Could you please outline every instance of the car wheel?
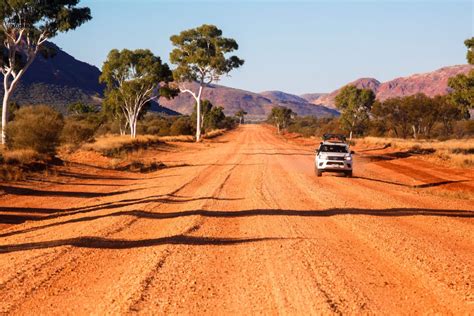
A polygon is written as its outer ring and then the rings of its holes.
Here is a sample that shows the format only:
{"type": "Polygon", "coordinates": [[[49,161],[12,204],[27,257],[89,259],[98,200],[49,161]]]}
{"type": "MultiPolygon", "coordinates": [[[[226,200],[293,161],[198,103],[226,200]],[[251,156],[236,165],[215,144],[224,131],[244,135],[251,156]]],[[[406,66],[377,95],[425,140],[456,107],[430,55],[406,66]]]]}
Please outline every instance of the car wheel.
{"type": "Polygon", "coordinates": [[[322,171],[318,170],[315,172],[317,173],[317,177],[321,177],[322,175],[322,171]]]}
{"type": "Polygon", "coordinates": [[[344,174],[346,174],[346,177],[350,177],[351,178],[353,174],[352,175],[352,171],[348,171],[344,174]]]}

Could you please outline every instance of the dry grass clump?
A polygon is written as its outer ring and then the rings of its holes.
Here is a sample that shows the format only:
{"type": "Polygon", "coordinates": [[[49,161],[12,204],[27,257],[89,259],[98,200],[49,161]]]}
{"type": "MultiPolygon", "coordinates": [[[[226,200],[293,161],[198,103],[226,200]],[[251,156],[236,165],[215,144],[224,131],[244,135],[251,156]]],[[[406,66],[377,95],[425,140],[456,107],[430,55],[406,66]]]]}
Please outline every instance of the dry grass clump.
{"type": "Polygon", "coordinates": [[[2,152],[2,155],[4,163],[9,164],[26,165],[31,164],[44,159],[43,155],[40,155],[37,151],[30,149],[19,149],[17,150],[11,150],[2,152]]]}
{"type": "MultiPolygon", "coordinates": [[[[146,149],[152,146],[161,144],[167,142],[192,142],[196,139],[190,135],[162,136],[148,135],[140,135],[133,139],[127,135],[106,135],[97,138],[94,142],[85,144],[81,147],[85,150],[89,150],[99,152],[108,157],[116,157],[121,156],[125,153],[142,149],[146,149]]],[[[223,135],[227,129],[218,129],[209,132],[202,136],[203,138],[208,139],[214,138],[223,135]]]]}
{"type": "Polygon", "coordinates": [[[160,136],[159,139],[164,142],[192,142],[194,141],[194,137],[190,135],[178,135],[174,136],[160,136]]]}
{"type": "Polygon", "coordinates": [[[125,165],[115,167],[116,170],[125,171],[135,172],[146,173],[153,172],[162,169],[166,168],[166,165],[161,162],[151,161],[153,162],[145,162],[138,160],[132,160],[131,162],[125,165]]]}
{"type": "Polygon", "coordinates": [[[416,153],[427,154],[423,156],[425,159],[432,160],[453,166],[468,168],[474,167],[474,138],[464,139],[454,139],[442,141],[436,140],[425,140],[403,139],[392,138],[370,137],[366,137],[361,139],[357,139],[356,143],[358,147],[372,148],[376,149],[385,147],[389,144],[392,149],[403,151],[410,151],[416,153]]]}
{"type": "Polygon", "coordinates": [[[83,149],[88,150],[96,151],[101,153],[109,157],[116,157],[128,152],[135,150],[148,148],[150,146],[159,144],[163,142],[158,136],[149,135],[141,136],[143,135],[138,136],[134,139],[127,135],[117,136],[106,135],[101,137],[97,138],[95,142],[89,143],[83,145],[83,149]]]}
{"type": "Polygon", "coordinates": [[[6,181],[17,181],[25,179],[27,173],[30,172],[45,170],[47,166],[45,162],[49,158],[47,155],[41,154],[31,149],[19,149],[17,150],[0,150],[0,179],[6,181]]]}
{"type": "Polygon", "coordinates": [[[207,139],[211,139],[222,135],[225,133],[226,129],[217,129],[209,132],[204,135],[203,138],[207,139]]]}

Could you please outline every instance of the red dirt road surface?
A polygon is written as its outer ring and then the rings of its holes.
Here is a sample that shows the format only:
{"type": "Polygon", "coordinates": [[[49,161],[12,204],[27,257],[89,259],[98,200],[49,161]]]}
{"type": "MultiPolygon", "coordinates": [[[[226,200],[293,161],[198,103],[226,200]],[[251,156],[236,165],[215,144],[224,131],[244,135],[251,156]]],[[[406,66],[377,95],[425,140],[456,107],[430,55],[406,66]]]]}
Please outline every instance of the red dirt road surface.
{"type": "Polygon", "coordinates": [[[388,160],[368,151],[356,154],[355,178],[346,178],[331,173],[317,179],[313,171],[314,146],[303,146],[280,137],[264,126],[244,126],[219,138],[212,143],[177,145],[166,151],[147,152],[172,167],[149,174],[118,172],[74,163],[59,171],[60,180],[22,185],[1,184],[0,219],[4,226],[0,233],[0,314],[112,314],[125,313],[154,314],[282,314],[361,313],[402,314],[413,313],[474,314],[474,304],[474,176],[472,169],[458,170],[435,167],[424,161],[410,158],[388,160]]]}

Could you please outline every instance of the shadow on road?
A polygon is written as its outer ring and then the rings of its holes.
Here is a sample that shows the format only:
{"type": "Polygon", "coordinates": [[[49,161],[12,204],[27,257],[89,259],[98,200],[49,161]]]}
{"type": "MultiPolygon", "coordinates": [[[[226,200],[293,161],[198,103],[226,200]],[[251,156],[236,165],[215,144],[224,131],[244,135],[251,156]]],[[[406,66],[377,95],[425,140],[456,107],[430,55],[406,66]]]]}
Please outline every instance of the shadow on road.
{"type": "MultiPolygon", "coordinates": [[[[342,215],[360,215],[386,217],[419,216],[449,217],[466,218],[474,218],[474,211],[468,210],[425,209],[419,208],[400,208],[378,209],[342,208],[333,208],[335,209],[317,210],[296,210],[274,209],[258,209],[238,211],[225,211],[197,210],[162,213],[138,210],[112,212],[112,213],[81,217],[53,223],[27,229],[0,234],[0,238],[44,229],[59,226],[75,223],[95,220],[109,217],[124,216],[132,216],[137,218],[156,219],[170,219],[189,216],[198,216],[216,218],[232,218],[262,216],[287,216],[310,217],[326,217],[342,215]]],[[[20,220],[29,216],[19,216],[20,220]]],[[[52,217],[43,217],[38,220],[52,217]]],[[[63,214],[62,216],[71,215],[69,214],[63,214]]],[[[1,223],[3,214],[0,218],[1,223]]]]}
{"type": "MultiPolygon", "coordinates": [[[[341,208],[342,209],[311,210],[258,209],[239,211],[219,211],[199,210],[165,213],[158,213],[143,211],[126,211],[94,216],[85,217],[68,220],[60,223],[54,223],[31,229],[3,234],[0,238],[15,234],[25,233],[54,226],[62,225],[116,216],[134,216],[138,218],[157,219],[167,219],[188,216],[195,216],[229,218],[260,216],[287,216],[310,217],[323,217],[343,215],[362,215],[388,217],[411,216],[432,216],[447,217],[474,218],[474,211],[464,210],[446,210],[405,208],[373,209],[341,208]]],[[[286,238],[222,238],[200,237],[181,235],[168,237],[142,240],[111,239],[99,237],[81,237],[59,240],[6,245],[0,246],[0,253],[5,253],[36,249],[40,249],[63,246],[70,246],[88,248],[111,249],[126,249],[142,247],[147,247],[166,244],[197,245],[210,245],[221,246],[282,239],[286,238]]]]}
{"type": "Polygon", "coordinates": [[[206,245],[217,246],[224,246],[272,240],[277,240],[283,238],[224,238],[202,237],[198,237],[182,235],[166,237],[153,239],[135,240],[113,239],[97,237],[81,237],[68,239],[49,241],[0,246],[0,253],[8,253],[28,250],[41,249],[64,246],[69,246],[85,248],[108,249],[126,249],[148,247],[168,244],[204,246],[206,245]]]}
{"type": "Polygon", "coordinates": [[[20,187],[0,185],[0,190],[5,192],[7,194],[17,195],[34,196],[68,197],[89,198],[102,197],[118,195],[128,193],[135,191],[136,190],[130,190],[116,191],[105,193],[90,192],[70,191],[50,191],[34,189],[20,187]]]}
{"type": "Polygon", "coordinates": [[[435,187],[448,184],[458,183],[469,182],[469,180],[445,180],[436,182],[421,184],[413,185],[390,181],[386,180],[371,178],[359,176],[354,176],[353,178],[357,179],[361,179],[371,181],[389,184],[401,186],[411,188],[424,188],[435,187]]]}

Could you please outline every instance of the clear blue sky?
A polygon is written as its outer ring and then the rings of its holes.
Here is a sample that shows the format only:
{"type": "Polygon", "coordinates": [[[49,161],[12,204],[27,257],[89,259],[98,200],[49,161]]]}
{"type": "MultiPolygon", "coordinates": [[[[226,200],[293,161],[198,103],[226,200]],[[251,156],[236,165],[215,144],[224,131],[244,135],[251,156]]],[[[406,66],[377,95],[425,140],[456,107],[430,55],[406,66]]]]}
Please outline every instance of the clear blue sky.
{"type": "Polygon", "coordinates": [[[198,26],[204,23],[216,25],[223,30],[225,36],[236,39],[240,47],[237,54],[247,62],[243,67],[231,73],[231,77],[221,80],[220,84],[252,91],[279,90],[297,94],[312,92],[329,92],[352,80],[362,77],[374,77],[382,81],[421,72],[431,71],[444,66],[465,63],[465,48],[462,41],[474,35],[473,2],[449,0],[415,1],[288,1],[249,0],[245,1],[217,0],[213,1],[107,0],[82,0],[79,5],[91,7],[93,20],[74,31],[58,36],[52,40],[76,58],[101,67],[109,51],[114,48],[148,48],[168,62],[169,52],[173,49],[168,38],[182,30],[198,26]]]}

